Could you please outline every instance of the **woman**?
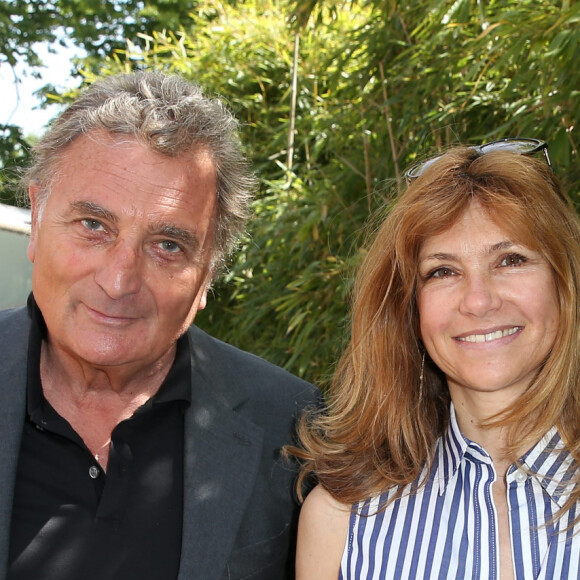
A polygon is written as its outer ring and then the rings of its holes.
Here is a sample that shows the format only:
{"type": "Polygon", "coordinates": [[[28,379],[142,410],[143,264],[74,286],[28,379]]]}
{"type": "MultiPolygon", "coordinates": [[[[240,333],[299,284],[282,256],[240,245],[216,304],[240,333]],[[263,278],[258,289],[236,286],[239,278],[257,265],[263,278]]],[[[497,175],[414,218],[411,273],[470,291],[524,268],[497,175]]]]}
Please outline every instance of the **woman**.
{"type": "Polygon", "coordinates": [[[350,344],[342,358],[331,389],[328,415],[305,417],[301,427],[303,477],[314,471],[320,483],[304,502],[299,529],[297,567],[298,580],[452,578],[580,578],[580,492],[578,466],[580,458],[580,287],[580,224],[551,170],[545,144],[535,140],[505,140],[482,146],[454,149],[408,172],[408,186],[382,224],[359,272],[355,293],[350,344]],[[529,154],[545,152],[545,161],[529,154]]]}

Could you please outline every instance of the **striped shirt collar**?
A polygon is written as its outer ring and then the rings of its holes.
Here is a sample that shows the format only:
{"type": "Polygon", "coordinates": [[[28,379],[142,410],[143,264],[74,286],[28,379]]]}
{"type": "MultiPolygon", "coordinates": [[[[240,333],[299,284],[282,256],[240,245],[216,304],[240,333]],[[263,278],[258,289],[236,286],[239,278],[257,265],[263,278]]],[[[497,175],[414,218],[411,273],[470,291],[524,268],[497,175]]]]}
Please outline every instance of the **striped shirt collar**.
{"type": "MultiPolygon", "coordinates": [[[[536,478],[553,501],[562,507],[569,497],[574,487],[574,476],[576,468],[572,457],[565,448],[556,428],[552,427],[536,444],[515,463],[510,466],[507,472],[507,479],[510,480],[522,467],[536,478]]],[[[438,440],[432,474],[434,485],[438,487],[439,496],[444,493],[450,481],[456,477],[461,462],[468,461],[493,465],[490,455],[477,443],[470,440],[462,434],[458,425],[453,404],[450,405],[450,420],[445,434],[438,440]]]]}

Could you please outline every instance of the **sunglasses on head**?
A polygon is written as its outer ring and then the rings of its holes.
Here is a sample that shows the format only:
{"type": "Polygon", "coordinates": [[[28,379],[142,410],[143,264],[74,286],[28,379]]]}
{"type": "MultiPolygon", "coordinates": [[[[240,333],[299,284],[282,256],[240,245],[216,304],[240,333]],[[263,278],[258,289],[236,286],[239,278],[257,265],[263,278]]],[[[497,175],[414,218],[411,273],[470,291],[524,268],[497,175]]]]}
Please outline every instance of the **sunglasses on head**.
{"type": "MultiPolygon", "coordinates": [[[[552,167],[548,152],[548,146],[546,142],[537,139],[527,138],[506,138],[476,146],[469,147],[476,151],[481,155],[494,151],[505,151],[525,155],[532,155],[538,152],[542,151],[550,170],[552,167]]],[[[417,178],[429,167],[444,154],[439,154],[415,165],[408,170],[404,175],[405,179],[409,182],[417,178]]]]}

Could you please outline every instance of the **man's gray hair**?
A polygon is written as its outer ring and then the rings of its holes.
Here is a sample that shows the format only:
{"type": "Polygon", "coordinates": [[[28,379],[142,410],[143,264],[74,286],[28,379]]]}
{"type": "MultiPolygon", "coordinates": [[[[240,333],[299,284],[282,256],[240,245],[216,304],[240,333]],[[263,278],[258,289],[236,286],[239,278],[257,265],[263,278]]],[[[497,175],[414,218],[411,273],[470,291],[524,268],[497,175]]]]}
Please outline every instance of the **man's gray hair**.
{"type": "Polygon", "coordinates": [[[64,150],[76,137],[101,129],[112,135],[129,135],[156,152],[173,157],[194,152],[201,148],[210,154],[216,168],[217,188],[217,213],[213,259],[214,265],[222,261],[234,248],[250,215],[250,205],[256,184],[256,180],[242,151],[238,133],[238,123],[221,99],[206,97],[200,87],[180,77],[156,72],[138,72],[107,77],[93,83],[61,114],[33,149],[33,163],[24,176],[21,185],[27,189],[31,182],[37,182],[41,193],[40,211],[45,203],[58,170],[58,163],[64,150]]]}

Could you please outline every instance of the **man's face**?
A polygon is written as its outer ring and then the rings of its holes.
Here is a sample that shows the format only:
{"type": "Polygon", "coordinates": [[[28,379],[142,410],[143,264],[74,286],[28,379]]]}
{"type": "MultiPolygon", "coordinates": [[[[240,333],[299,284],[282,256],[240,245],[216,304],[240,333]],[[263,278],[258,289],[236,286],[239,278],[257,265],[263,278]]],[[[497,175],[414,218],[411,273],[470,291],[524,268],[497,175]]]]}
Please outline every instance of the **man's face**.
{"type": "Polygon", "coordinates": [[[115,139],[102,131],[76,138],[67,148],[58,166],[58,175],[38,222],[39,203],[37,186],[31,186],[32,232],[28,255],[33,264],[32,291],[47,323],[49,344],[60,352],[95,367],[116,367],[144,369],[172,356],[175,342],[193,321],[197,311],[204,307],[209,279],[216,206],[216,187],[215,166],[205,151],[185,157],[169,158],[151,151],[131,138],[115,139]]]}

